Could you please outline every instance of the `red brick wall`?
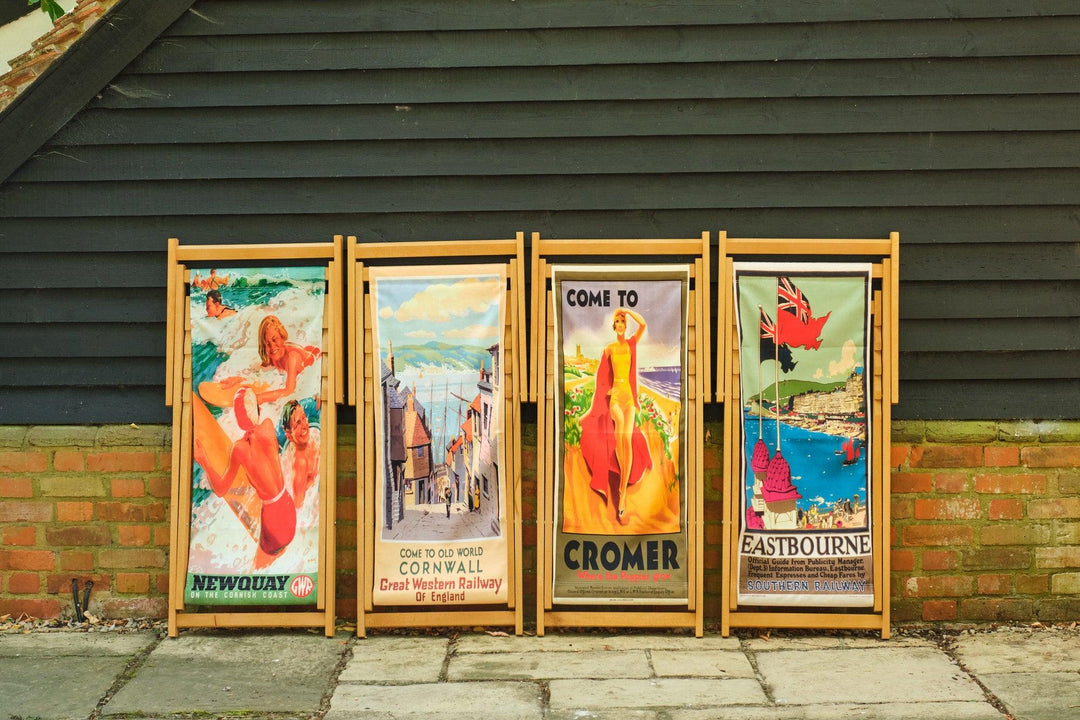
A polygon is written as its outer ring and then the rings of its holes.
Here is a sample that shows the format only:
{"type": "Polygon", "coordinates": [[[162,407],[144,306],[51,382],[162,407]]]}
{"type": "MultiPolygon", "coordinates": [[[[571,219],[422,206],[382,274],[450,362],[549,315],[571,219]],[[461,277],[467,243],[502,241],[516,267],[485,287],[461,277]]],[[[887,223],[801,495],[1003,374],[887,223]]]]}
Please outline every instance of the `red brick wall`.
{"type": "Polygon", "coordinates": [[[162,616],[167,610],[167,555],[169,540],[168,509],[170,490],[169,427],[0,427],[0,612],[50,617],[72,614],[71,579],[79,579],[80,590],[87,579],[95,582],[90,599],[93,611],[107,617],[162,616]]]}
{"type": "Polygon", "coordinates": [[[1080,426],[1076,423],[904,423],[894,432],[892,493],[892,608],[895,621],[936,621],[977,622],[1042,620],[1048,622],[1080,620],[1080,426]]]}
{"type": "MultiPolygon", "coordinates": [[[[895,622],[1063,621],[1080,619],[1080,423],[898,423],[894,433],[893,466],[892,609],[895,622]]],[[[167,609],[167,577],[170,434],[169,427],[6,427],[0,427],[0,615],[24,613],[39,617],[71,616],[71,578],[95,581],[90,609],[106,617],[163,616],[167,609]]],[[[338,440],[338,615],[355,618],[356,544],[355,445],[349,426],[338,440]]],[[[720,515],[723,486],[720,470],[721,428],[709,425],[706,443],[706,613],[711,621],[719,617],[720,515]]],[[[532,616],[535,562],[535,427],[525,427],[523,468],[526,616],[532,616]]]]}

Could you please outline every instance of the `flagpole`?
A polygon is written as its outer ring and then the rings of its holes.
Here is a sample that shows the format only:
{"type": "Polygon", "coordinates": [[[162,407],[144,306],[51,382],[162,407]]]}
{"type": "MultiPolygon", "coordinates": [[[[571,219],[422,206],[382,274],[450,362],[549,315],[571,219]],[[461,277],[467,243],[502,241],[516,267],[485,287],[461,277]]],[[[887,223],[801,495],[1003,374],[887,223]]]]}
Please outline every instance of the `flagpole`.
{"type": "Polygon", "coordinates": [[[762,398],[763,391],[761,363],[762,364],[761,340],[760,340],[763,311],[762,305],[759,304],[757,307],[759,311],[759,317],[758,321],[759,327],[758,331],[759,339],[758,343],[759,349],[758,375],[759,397],[759,410],[758,414],[759,422],[759,440],[762,440],[763,430],[763,409],[762,398]]]}

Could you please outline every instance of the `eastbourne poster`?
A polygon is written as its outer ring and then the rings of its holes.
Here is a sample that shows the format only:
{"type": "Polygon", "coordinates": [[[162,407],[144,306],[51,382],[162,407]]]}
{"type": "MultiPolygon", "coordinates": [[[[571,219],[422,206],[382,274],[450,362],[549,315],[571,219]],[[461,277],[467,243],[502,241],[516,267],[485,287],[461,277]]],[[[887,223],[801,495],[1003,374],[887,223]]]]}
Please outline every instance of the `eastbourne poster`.
{"type": "Polygon", "coordinates": [[[555,521],[553,525],[553,601],[571,604],[612,603],[685,604],[688,600],[686,504],[686,464],[684,456],[689,268],[685,266],[665,266],[648,269],[639,266],[552,267],[555,338],[553,365],[556,381],[555,422],[555,521]]]}
{"type": "Polygon", "coordinates": [[[430,606],[472,604],[500,604],[508,602],[508,546],[505,528],[504,393],[503,333],[507,279],[504,264],[442,267],[371,268],[370,283],[374,351],[377,355],[379,387],[375,390],[375,434],[376,456],[374,579],[371,598],[378,605],[430,606]]]}
{"type": "Polygon", "coordinates": [[[738,602],[749,606],[873,607],[874,595],[872,515],[870,448],[870,266],[848,264],[736,263],[734,280],[738,314],[742,425],[741,522],[738,550],[738,602]]]}
{"type": "Polygon", "coordinates": [[[184,602],[194,604],[304,605],[316,603],[319,561],[322,352],[323,311],[326,286],[324,267],[194,270],[189,303],[192,360],[193,460],[190,541],[184,602]]]}

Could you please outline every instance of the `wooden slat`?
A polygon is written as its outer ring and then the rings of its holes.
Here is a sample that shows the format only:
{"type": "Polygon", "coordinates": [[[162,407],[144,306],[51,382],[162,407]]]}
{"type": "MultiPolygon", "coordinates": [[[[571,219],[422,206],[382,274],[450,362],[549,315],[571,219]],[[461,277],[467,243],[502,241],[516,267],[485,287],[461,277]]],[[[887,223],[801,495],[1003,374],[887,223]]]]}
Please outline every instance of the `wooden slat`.
{"type": "MultiPolygon", "coordinates": [[[[107,212],[146,218],[145,223],[164,214],[204,215],[263,214],[270,208],[283,215],[305,214],[394,213],[406,208],[415,213],[480,213],[486,210],[537,214],[556,206],[566,211],[618,211],[691,210],[709,206],[712,210],[794,208],[893,208],[930,205],[957,208],[974,205],[1073,206],[1080,186],[1080,169],[1028,169],[879,172],[738,173],[613,175],[560,173],[532,176],[503,175],[494,185],[489,178],[476,176],[422,177],[255,179],[189,181],[120,181],[109,185],[117,193],[107,212]]],[[[49,207],[34,202],[42,190],[37,184],[11,184],[0,195],[0,216],[16,218],[76,218],[101,216],[100,187],[93,183],[74,183],[65,187],[65,204],[49,207]]]]}
{"type": "Polygon", "coordinates": [[[357,402],[357,384],[360,376],[358,372],[357,351],[360,347],[357,339],[362,333],[363,324],[362,313],[362,306],[357,303],[358,293],[362,293],[362,288],[358,290],[358,278],[362,278],[362,267],[357,265],[356,254],[357,237],[352,235],[347,238],[347,253],[346,264],[344,269],[347,277],[346,288],[346,300],[348,311],[347,318],[346,342],[348,369],[348,404],[355,406],[357,402]]]}
{"type": "Polygon", "coordinates": [[[270,260],[290,260],[328,258],[333,258],[336,251],[336,243],[289,243],[275,244],[178,246],[175,255],[179,261],[220,262],[225,261],[270,260]]]}
{"type": "MultiPolygon", "coordinates": [[[[903,230],[905,300],[910,282],[962,279],[975,282],[1022,279],[1026,281],[1080,279],[1076,266],[1058,267],[1057,259],[1066,259],[1074,243],[1076,205],[934,206],[890,206],[886,222],[880,207],[797,206],[782,199],[771,207],[726,206],[722,215],[727,226],[742,228],[742,236],[783,237],[795,227],[807,237],[836,237],[839,232],[858,237],[875,237],[898,227],[903,230]],[[1029,260],[1045,247],[1054,267],[1013,267],[1014,275],[998,274],[1026,252],[1029,260]],[[981,260],[985,255],[991,264],[960,262],[941,267],[941,261],[960,258],[944,254],[970,244],[981,260]],[[1003,252],[995,246],[1017,246],[1003,252]],[[986,254],[1005,252],[999,259],[986,254]]],[[[210,244],[222,241],[222,217],[190,213],[178,197],[168,201],[169,216],[85,215],[78,218],[79,244],[70,239],[71,220],[61,217],[4,217],[5,242],[0,245],[5,270],[13,262],[4,290],[155,288],[163,288],[161,250],[147,243],[146,238],[178,235],[193,244],[210,244]],[[57,272],[42,273],[40,266],[25,264],[40,253],[49,253],[57,272]]],[[[420,206],[396,207],[365,218],[365,237],[376,239],[411,237],[499,237],[506,229],[537,224],[536,210],[506,208],[500,203],[482,210],[420,213],[420,206]]],[[[633,209],[607,205],[565,207],[545,218],[545,234],[566,237],[634,237],[641,234],[643,207],[655,226],[697,228],[716,226],[717,208],[712,203],[698,207],[665,206],[655,200],[633,209]]],[[[342,230],[338,216],[312,213],[297,216],[281,214],[276,206],[268,205],[247,215],[229,214],[228,226],[237,243],[295,242],[297,238],[327,238],[342,230]]],[[[919,181],[932,179],[922,174],[919,181]]]]}
{"type": "Polygon", "coordinates": [[[177,626],[181,628],[231,628],[320,627],[324,624],[325,614],[321,612],[302,612],[279,612],[217,613],[212,612],[202,613],[184,613],[177,616],[177,626]]]}
{"type": "MultiPolygon", "coordinates": [[[[1073,16],[1000,19],[908,20],[900,22],[860,21],[825,24],[802,36],[802,43],[793,43],[789,26],[759,23],[747,25],[704,24],[676,27],[658,25],[576,28],[545,27],[522,30],[433,30],[422,33],[389,33],[335,28],[316,34],[231,35],[200,43],[178,40],[174,35],[160,39],[129,65],[126,71],[140,73],[171,72],[198,73],[236,72],[248,66],[265,71],[349,70],[361,63],[374,69],[482,67],[515,67],[672,62],[678,63],[772,61],[818,59],[1011,56],[1021,54],[1069,54],[1078,50],[1076,37],[1080,35],[1080,18],[1073,16]]],[[[701,20],[716,20],[714,14],[701,20]]]]}
{"type": "Polygon", "coordinates": [[[741,63],[591,65],[516,68],[513,72],[492,72],[490,68],[406,69],[376,70],[356,69],[322,73],[300,72],[263,72],[199,74],[124,74],[104,89],[89,107],[116,108],[255,106],[326,104],[329,97],[337,104],[481,102],[492,99],[525,101],[604,100],[632,97],[647,101],[678,98],[911,96],[981,94],[1019,95],[1074,92],[1080,58],[1071,55],[981,58],[914,58],[829,61],[826,73],[817,60],[768,61],[741,63]]]}
{"type": "Polygon", "coordinates": [[[67,125],[50,141],[61,147],[143,144],[183,144],[195,137],[213,137],[218,143],[299,142],[419,139],[475,139],[585,137],[652,137],[662,127],[666,136],[709,136],[806,135],[816,139],[835,134],[895,134],[1077,131],[1074,113],[1076,94],[1064,94],[1024,97],[1022,102],[1003,103],[996,95],[834,98],[765,98],[699,99],[691,104],[676,98],[642,103],[630,100],[528,102],[496,101],[471,109],[468,123],[461,122],[463,108],[457,104],[412,105],[406,114],[391,105],[362,105],[281,107],[273,104],[251,107],[172,108],[153,111],[88,109],[80,114],[79,123],[67,125]]]}
{"type": "Polygon", "coordinates": [[[832,628],[841,629],[881,630],[881,619],[878,615],[847,613],[782,613],[746,611],[731,615],[730,627],[781,628],[797,628],[820,629],[832,628]]]}
{"type": "Polygon", "coordinates": [[[558,610],[546,613],[545,621],[548,627],[622,627],[645,628],[695,628],[697,620],[696,613],[658,610],[640,611],[629,609],[625,610],[608,610],[586,611],[558,610]]]}
{"type": "Polygon", "coordinates": [[[284,178],[341,177],[358,178],[456,176],[490,176],[496,167],[499,175],[547,175],[566,171],[567,165],[558,158],[572,158],[571,167],[583,173],[625,174],[712,173],[720,168],[729,173],[847,171],[881,171],[1070,168],[1080,164],[1080,131],[1023,132],[938,134],[925,132],[840,135],[680,136],[518,139],[459,139],[335,141],[106,146],[52,146],[50,152],[13,174],[12,181],[21,183],[284,178]],[[997,153],[986,153],[987,145],[1001,148],[997,153]]]}
{"type": "Polygon", "coordinates": [[[449,613],[445,607],[436,611],[424,610],[405,612],[383,612],[368,614],[365,619],[368,628],[420,627],[444,627],[501,626],[516,625],[517,621],[514,611],[508,610],[456,610],[449,613]]]}
{"type": "Polygon", "coordinates": [[[486,257],[503,255],[512,256],[517,253],[517,240],[489,240],[467,239],[450,242],[444,240],[436,241],[416,241],[393,243],[361,243],[357,245],[356,254],[358,258],[371,259],[392,259],[454,257],[486,257]]]}
{"type": "MultiPolygon", "coordinates": [[[[178,240],[174,238],[169,238],[168,243],[166,298],[167,307],[166,324],[166,378],[173,377],[175,370],[174,364],[176,348],[175,339],[175,332],[180,304],[176,296],[177,287],[176,266],[176,249],[178,245],[178,240]]],[[[165,401],[166,406],[171,407],[173,403],[173,390],[172,383],[166,380],[165,401]]]]}
{"type": "Polygon", "coordinates": [[[637,238],[633,239],[549,239],[534,239],[535,251],[543,255],[552,257],[585,255],[594,257],[629,255],[700,255],[702,251],[700,240],[669,240],[637,238]]]}
{"type": "Polygon", "coordinates": [[[890,405],[899,401],[899,316],[900,295],[899,291],[900,235],[895,231],[890,233],[891,250],[889,255],[883,262],[885,270],[885,291],[888,295],[886,303],[888,322],[890,326],[888,342],[890,347],[889,354],[889,361],[892,372],[886,376],[891,377],[890,397],[892,398],[890,405]]]}
{"type": "Polygon", "coordinates": [[[641,24],[680,27],[711,23],[721,25],[752,25],[756,23],[794,23],[798,28],[808,23],[939,19],[953,21],[972,18],[1007,18],[1045,15],[1068,16],[1076,13],[1075,5],[1066,0],[1045,0],[1036,5],[1000,0],[963,0],[946,4],[932,0],[915,0],[904,3],[823,3],[810,5],[796,0],[778,0],[767,5],[739,4],[718,6],[687,3],[657,3],[646,0],[619,0],[615,2],[580,2],[569,5],[551,0],[533,1],[522,7],[514,5],[491,5],[480,0],[462,0],[452,3],[432,3],[421,0],[366,2],[359,0],[344,0],[318,13],[297,12],[283,0],[203,0],[198,13],[186,13],[169,28],[168,37],[282,33],[285,28],[294,33],[381,32],[422,32],[444,30],[542,30],[551,27],[593,29],[641,24]]]}

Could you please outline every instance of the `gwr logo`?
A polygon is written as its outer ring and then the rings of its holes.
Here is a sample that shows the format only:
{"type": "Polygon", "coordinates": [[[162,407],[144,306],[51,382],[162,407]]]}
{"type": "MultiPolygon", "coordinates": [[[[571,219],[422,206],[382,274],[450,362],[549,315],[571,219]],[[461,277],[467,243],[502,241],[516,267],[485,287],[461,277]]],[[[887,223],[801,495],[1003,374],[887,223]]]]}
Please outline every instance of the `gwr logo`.
{"type": "Polygon", "coordinates": [[[314,582],[312,578],[306,575],[302,575],[297,577],[291,582],[290,590],[293,595],[298,598],[305,598],[314,590],[314,582]]]}

